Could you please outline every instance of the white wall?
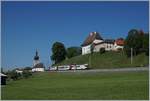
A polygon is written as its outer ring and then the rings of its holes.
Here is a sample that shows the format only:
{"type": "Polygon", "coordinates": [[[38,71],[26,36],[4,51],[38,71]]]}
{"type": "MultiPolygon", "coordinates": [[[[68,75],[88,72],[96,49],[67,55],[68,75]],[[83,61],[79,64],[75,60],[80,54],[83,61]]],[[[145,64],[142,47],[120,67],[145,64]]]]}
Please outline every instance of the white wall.
{"type": "Polygon", "coordinates": [[[123,49],[125,47],[123,46],[117,45],[115,42],[114,46],[115,48],[113,49],[117,51],[119,49],[123,49]]]}
{"type": "MultiPolygon", "coordinates": [[[[93,51],[95,52],[99,52],[100,48],[105,48],[106,51],[112,51],[110,50],[115,51],[116,51],[120,48],[123,49],[123,46],[120,46],[115,43],[116,44],[105,43],[104,43],[96,45],[95,46],[93,51]]],[[[87,45],[87,46],[82,47],[82,55],[88,54],[91,53],[91,45],[87,45]]],[[[95,40],[95,43],[101,42],[99,41],[101,40],[95,40]]],[[[101,41],[102,42],[102,39],[101,41]]]]}
{"type": "Polygon", "coordinates": [[[88,54],[91,53],[91,45],[87,45],[87,46],[82,47],[82,55],[88,54]]]}
{"type": "Polygon", "coordinates": [[[114,50],[114,44],[106,43],[105,44],[105,50],[107,51],[114,50]]]}
{"type": "Polygon", "coordinates": [[[101,44],[95,45],[94,50],[94,52],[99,52],[100,50],[100,48],[105,48],[105,44],[103,43],[101,44]]]}
{"type": "Polygon", "coordinates": [[[35,65],[40,63],[40,61],[38,60],[34,60],[33,62],[33,66],[35,66],[35,65]]]}
{"type": "Polygon", "coordinates": [[[94,51],[95,52],[99,52],[100,50],[100,48],[105,48],[106,51],[114,50],[114,44],[106,43],[101,43],[103,44],[99,44],[95,46],[94,51]]]}

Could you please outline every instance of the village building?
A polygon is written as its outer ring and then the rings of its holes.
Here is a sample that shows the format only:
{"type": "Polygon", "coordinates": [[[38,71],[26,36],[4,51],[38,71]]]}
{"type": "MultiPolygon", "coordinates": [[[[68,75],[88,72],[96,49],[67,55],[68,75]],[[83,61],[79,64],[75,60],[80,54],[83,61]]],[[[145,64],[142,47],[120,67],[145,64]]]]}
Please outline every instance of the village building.
{"type": "MultiPolygon", "coordinates": [[[[91,32],[87,38],[86,39],[81,46],[82,46],[82,55],[91,53],[92,48],[96,45],[93,44],[98,44],[103,42],[103,40],[101,36],[96,32],[91,32]]],[[[96,49],[95,50],[96,52],[96,49]]]]}
{"type": "Polygon", "coordinates": [[[39,60],[38,52],[36,50],[36,55],[34,57],[33,65],[32,72],[42,72],[46,69],[45,68],[43,63],[40,63],[40,58],[39,60]]]}
{"type": "Polygon", "coordinates": [[[124,44],[124,39],[122,38],[118,38],[116,41],[115,39],[114,48],[115,51],[119,50],[123,50],[124,44]]]}
{"type": "Polygon", "coordinates": [[[116,51],[120,49],[123,49],[124,42],[123,38],[120,38],[116,40],[112,39],[106,39],[104,40],[100,35],[98,32],[91,32],[87,38],[86,39],[81,46],[82,46],[82,55],[88,54],[92,52],[92,51],[95,52],[99,52],[101,48],[104,48],[106,52],[107,51],[116,51]]]}

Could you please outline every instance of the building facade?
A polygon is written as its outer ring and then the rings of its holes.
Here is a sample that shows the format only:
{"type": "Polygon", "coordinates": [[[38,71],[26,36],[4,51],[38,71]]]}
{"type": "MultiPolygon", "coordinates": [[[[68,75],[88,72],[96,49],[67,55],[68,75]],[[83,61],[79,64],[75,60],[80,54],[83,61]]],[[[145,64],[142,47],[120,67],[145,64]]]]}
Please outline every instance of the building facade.
{"type": "Polygon", "coordinates": [[[104,48],[106,52],[107,51],[117,51],[119,49],[123,49],[124,42],[123,38],[120,38],[116,40],[110,39],[106,39],[104,40],[100,35],[98,32],[91,32],[87,38],[85,40],[81,46],[82,46],[82,55],[88,54],[92,52],[92,51],[95,52],[99,52],[101,48],[104,48]]]}

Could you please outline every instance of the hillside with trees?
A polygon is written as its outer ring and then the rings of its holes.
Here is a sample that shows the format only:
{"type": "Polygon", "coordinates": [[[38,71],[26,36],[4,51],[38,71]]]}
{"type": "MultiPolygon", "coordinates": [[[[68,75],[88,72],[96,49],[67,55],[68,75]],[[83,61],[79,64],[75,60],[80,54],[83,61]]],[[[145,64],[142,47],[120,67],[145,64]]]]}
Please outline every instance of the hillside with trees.
{"type": "Polygon", "coordinates": [[[81,55],[81,49],[76,47],[70,47],[65,50],[65,54],[62,60],[54,64],[55,65],[63,65],[80,64],[89,64],[89,67],[92,68],[116,68],[129,67],[133,67],[148,66],[149,62],[149,33],[144,33],[142,30],[132,29],[128,32],[128,36],[125,39],[125,41],[124,50],[120,50],[116,52],[114,51],[106,51],[103,49],[102,48],[100,52],[92,52],[91,54],[81,55]],[[132,58],[132,63],[131,60],[131,56],[132,58]],[[132,57],[131,55],[132,53],[132,57]]]}

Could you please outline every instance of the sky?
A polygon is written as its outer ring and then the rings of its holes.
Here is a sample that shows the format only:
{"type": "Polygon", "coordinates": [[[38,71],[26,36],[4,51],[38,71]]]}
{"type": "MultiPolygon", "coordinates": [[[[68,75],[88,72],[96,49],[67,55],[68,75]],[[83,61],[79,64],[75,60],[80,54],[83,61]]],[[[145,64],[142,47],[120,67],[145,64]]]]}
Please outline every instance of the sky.
{"type": "Polygon", "coordinates": [[[66,48],[72,46],[80,46],[90,32],[96,31],[99,32],[103,39],[115,39],[121,37],[126,38],[128,31],[134,28],[137,29],[141,29],[145,32],[149,32],[149,20],[148,1],[123,1],[125,2],[117,1],[109,1],[105,2],[101,1],[92,2],[94,1],[87,2],[75,1],[77,2],[69,1],[54,1],[37,1],[3,1],[1,5],[1,30],[2,54],[2,59],[1,66],[5,69],[10,69],[18,67],[24,67],[33,65],[33,58],[35,55],[36,48],[38,50],[41,62],[43,62],[45,66],[51,65],[50,57],[52,54],[51,50],[53,43],[57,41],[63,43],[66,48]]]}

